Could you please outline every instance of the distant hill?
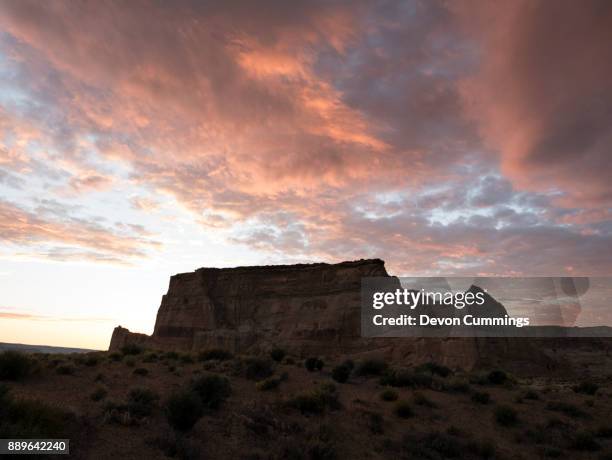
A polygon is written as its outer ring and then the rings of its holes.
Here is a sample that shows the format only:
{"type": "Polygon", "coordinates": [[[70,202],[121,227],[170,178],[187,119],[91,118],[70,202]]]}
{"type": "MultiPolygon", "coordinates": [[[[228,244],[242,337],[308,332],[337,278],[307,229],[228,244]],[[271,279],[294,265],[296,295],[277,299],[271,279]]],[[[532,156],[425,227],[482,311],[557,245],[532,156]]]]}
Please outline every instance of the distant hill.
{"type": "Polygon", "coordinates": [[[83,353],[95,351],[99,350],[85,349],[79,348],[59,347],[43,345],[13,344],[15,343],[0,343],[0,351],[9,350],[16,350],[21,351],[27,353],[56,353],[60,354],[75,353],[83,353]]]}

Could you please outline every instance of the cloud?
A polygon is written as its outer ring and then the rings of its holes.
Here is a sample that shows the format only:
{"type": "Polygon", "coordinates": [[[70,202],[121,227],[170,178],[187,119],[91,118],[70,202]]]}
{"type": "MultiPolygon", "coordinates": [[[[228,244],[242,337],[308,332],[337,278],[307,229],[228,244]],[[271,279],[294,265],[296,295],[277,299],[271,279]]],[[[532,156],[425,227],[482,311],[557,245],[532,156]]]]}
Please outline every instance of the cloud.
{"type": "Polygon", "coordinates": [[[554,3],[520,1],[506,2],[503,6],[469,1],[469,7],[460,11],[471,33],[480,44],[482,62],[475,76],[464,84],[464,98],[473,116],[481,126],[484,137],[501,155],[502,170],[520,187],[535,190],[559,190],[563,195],[563,204],[577,207],[611,206],[612,196],[609,181],[612,169],[609,153],[612,146],[612,88],[609,83],[612,67],[609,43],[611,39],[612,6],[609,2],[596,0],[578,3],[566,0],[554,3]]]}
{"type": "Polygon", "coordinates": [[[63,260],[81,259],[83,258],[114,262],[125,261],[132,257],[146,257],[149,251],[160,245],[154,240],[135,234],[132,228],[127,229],[117,229],[72,216],[55,203],[53,208],[47,207],[48,211],[39,208],[36,214],[12,203],[1,200],[0,205],[0,241],[5,244],[34,248],[52,258],[63,260]],[[47,252],[42,249],[46,245],[57,245],[47,252]]]}
{"type": "Polygon", "coordinates": [[[97,204],[89,195],[119,196],[139,220],[173,197],[199,225],[278,260],[339,260],[368,256],[385,257],[398,273],[546,273],[550,271],[608,272],[612,267],[602,257],[610,239],[609,151],[610,59],[606,59],[609,5],[593,1],[582,7],[568,1],[552,6],[519,1],[494,7],[481,2],[253,2],[212,3],[186,2],[171,6],[147,1],[78,4],[6,1],[0,11],[1,48],[7,71],[0,74],[4,89],[0,117],[0,183],[23,190],[36,181],[51,197],[43,204],[24,196],[18,205],[3,201],[4,213],[18,216],[0,229],[6,243],[38,248],[38,253],[50,259],[113,261],[143,256],[156,247],[151,235],[156,229],[101,222],[83,216],[97,204]]]}
{"type": "Polygon", "coordinates": [[[8,309],[4,307],[0,307],[0,318],[7,320],[43,321],[64,322],[109,322],[116,323],[116,320],[112,318],[88,317],[61,317],[44,315],[33,313],[11,311],[16,309],[11,308],[10,311],[1,311],[8,309]]]}

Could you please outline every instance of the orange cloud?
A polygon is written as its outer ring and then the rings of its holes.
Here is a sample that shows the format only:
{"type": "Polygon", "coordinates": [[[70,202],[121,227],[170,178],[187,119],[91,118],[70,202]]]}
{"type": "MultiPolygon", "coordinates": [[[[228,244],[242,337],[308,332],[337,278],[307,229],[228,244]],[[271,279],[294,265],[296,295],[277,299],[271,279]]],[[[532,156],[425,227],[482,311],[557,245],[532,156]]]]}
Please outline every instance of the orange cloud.
{"type": "MultiPolygon", "coordinates": [[[[610,241],[608,201],[609,93],[605,78],[610,73],[605,26],[609,9],[604,5],[595,21],[596,8],[581,9],[566,1],[559,4],[559,22],[549,20],[549,7],[518,2],[492,7],[485,4],[433,2],[337,3],[311,1],[255,3],[181,3],[172,7],[145,1],[78,4],[6,1],[0,13],[8,62],[19,77],[8,82],[26,96],[0,114],[0,132],[6,139],[0,158],[7,183],[18,184],[10,174],[55,178],[63,185],[46,188],[86,203],[86,192],[126,187],[125,201],[131,209],[151,211],[168,195],[191,212],[196,222],[279,259],[344,259],[369,255],[387,258],[398,273],[446,272],[515,273],[524,270],[540,273],[570,265],[579,271],[611,269],[601,255],[610,241]]],[[[7,212],[19,217],[5,225],[6,242],[28,246],[45,241],[74,247],[45,249],[48,258],[106,260],[142,254],[155,247],[145,229],[102,227],[75,220],[43,218],[13,205],[7,212]]]]}
{"type": "Polygon", "coordinates": [[[67,216],[62,220],[51,220],[35,214],[6,201],[0,201],[0,242],[26,247],[38,247],[45,244],[58,245],[60,246],[43,251],[52,258],[65,259],[72,259],[76,253],[81,258],[114,261],[125,261],[132,257],[145,257],[148,251],[159,246],[154,240],[131,234],[67,216]]]}

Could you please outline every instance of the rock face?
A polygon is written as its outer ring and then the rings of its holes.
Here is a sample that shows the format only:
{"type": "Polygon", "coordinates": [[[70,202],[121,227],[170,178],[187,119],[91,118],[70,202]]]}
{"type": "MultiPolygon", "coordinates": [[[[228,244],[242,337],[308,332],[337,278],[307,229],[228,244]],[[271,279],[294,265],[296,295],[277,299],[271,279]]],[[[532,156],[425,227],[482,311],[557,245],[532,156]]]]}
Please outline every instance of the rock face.
{"type": "Polygon", "coordinates": [[[221,347],[235,352],[262,351],[279,344],[297,355],[318,354],[322,355],[347,354],[375,355],[406,363],[434,361],[453,367],[472,368],[497,359],[516,360],[526,358],[531,361],[544,358],[524,341],[507,339],[362,338],[360,332],[360,307],[361,281],[363,277],[388,277],[383,260],[373,259],[335,264],[319,264],[230,268],[226,269],[202,268],[192,272],[172,276],[167,294],[163,296],[152,335],[137,334],[120,327],[114,330],[109,349],[116,350],[127,344],[137,344],[155,349],[190,351],[221,347]],[[495,344],[489,348],[486,343],[495,344]]]}
{"type": "MultiPolygon", "coordinates": [[[[211,347],[222,347],[237,351],[255,346],[259,347],[281,342],[295,349],[306,349],[311,346],[320,347],[322,342],[333,343],[338,346],[348,346],[360,338],[360,290],[362,277],[388,276],[382,260],[375,259],[335,264],[319,264],[231,268],[227,269],[202,268],[190,273],[179,274],[171,277],[168,292],[164,295],[159,309],[153,334],[150,338],[151,344],[166,349],[196,350],[211,347]]],[[[110,348],[115,349],[133,340],[129,332],[121,327],[113,335],[110,348]]],[[[134,342],[143,343],[149,340],[134,336],[134,342]]]]}

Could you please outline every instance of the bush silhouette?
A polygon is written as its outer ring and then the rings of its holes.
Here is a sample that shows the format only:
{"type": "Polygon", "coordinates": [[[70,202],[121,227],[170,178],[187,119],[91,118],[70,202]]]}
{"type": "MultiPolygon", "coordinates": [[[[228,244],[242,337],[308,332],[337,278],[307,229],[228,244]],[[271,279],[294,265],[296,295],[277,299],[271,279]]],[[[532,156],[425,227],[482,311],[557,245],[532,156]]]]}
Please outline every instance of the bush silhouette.
{"type": "Polygon", "coordinates": [[[270,351],[270,356],[273,360],[277,362],[281,362],[287,353],[282,348],[276,347],[270,351]]]}
{"type": "Polygon", "coordinates": [[[231,394],[231,386],[229,381],[227,378],[216,375],[206,375],[197,379],[192,383],[191,388],[199,397],[204,407],[210,409],[217,409],[231,394]]]}
{"type": "Polygon", "coordinates": [[[74,374],[76,369],[75,368],[72,364],[65,364],[58,366],[56,369],[57,374],[62,375],[72,375],[74,374]]]}
{"type": "Polygon", "coordinates": [[[322,360],[316,357],[310,357],[306,359],[304,364],[306,369],[310,372],[312,372],[316,370],[320,370],[323,368],[324,364],[322,360]]]}
{"type": "Polygon", "coordinates": [[[154,391],[146,388],[135,388],[130,391],[128,395],[127,409],[131,415],[138,417],[145,417],[151,414],[159,397],[154,391]]]}
{"type": "Polygon", "coordinates": [[[368,359],[358,364],[355,370],[355,374],[359,376],[366,376],[375,375],[375,376],[382,375],[386,371],[388,367],[387,363],[381,360],[375,359],[368,359]]]}
{"type": "Polygon", "coordinates": [[[55,438],[70,437],[72,433],[77,431],[76,418],[73,414],[49,405],[37,400],[13,399],[5,386],[0,386],[0,422],[0,438],[55,438]]]}
{"type": "Polygon", "coordinates": [[[593,382],[588,381],[584,381],[579,384],[572,387],[574,392],[589,395],[595,395],[599,389],[599,385],[593,382]]]}
{"type": "Polygon", "coordinates": [[[205,361],[214,360],[223,361],[228,360],[233,358],[233,354],[228,351],[223,349],[213,348],[215,349],[210,349],[202,351],[198,355],[198,361],[205,361]]]}
{"type": "Polygon", "coordinates": [[[383,391],[380,393],[380,399],[384,401],[390,402],[391,401],[396,401],[398,398],[398,393],[392,389],[388,389],[383,391]]]}
{"type": "Polygon", "coordinates": [[[506,427],[515,425],[518,421],[518,416],[516,410],[509,406],[503,405],[499,405],[495,410],[494,414],[496,422],[500,425],[506,427]]]}
{"type": "Polygon", "coordinates": [[[340,409],[341,406],[338,400],[338,396],[334,385],[324,385],[319,388],[310,392],[302,393],[295,396],[287,401],[288,406],[298,409],[303,414],[322,414],[326,409],[335,410],[340,409]]]}
{"type": "Polygon", "coordinates": [[[125,355],[136,355],[140,354],[144,351],[143,347],[140,346],[136,344],[127,344],[122,347],[121,348],[121,352],[125,355]]]}
{"type": "Polygon", "coordinates": [[[351,369],[345,365],[343,365],[345,364],[334,367],[332,371],[332,377],[336,382],[341,383],[345,383],[349,378],[351,373],[351,369]]]}
{"type": "Polygon", "coordinates": [[[479,391],[472,393],[471,400],[474,402],[480,404],[488,404],[490,401],[490,394],[487,392],[477,392],[479,391]]]}
{"type": "Polygon", "coordinates": [[[267,359],[259,358],[248,358],[245,362],[245,375],[247,379],[256,380],[261,380],[267,378],[273,374],[273,366],[271,361],[267,359]]]}
{"type": "Polygon", "coordinates": [[[98,387],[91,393],[90,398],[93,401],[99,401],[103,399],[107,396],[107,390],[103,387],[98,387]]]}
{"type": "Polygon", "coordinates": [[[270,377],[268,378],[260,381],[256,383],[256,389],[260,391],[269,391],[274,389],[278,387],[280,384],[282,380],[280,377],[270,377]]]}
{"type": "Polygon", "coordinates": [[[403,418],[407,418],[411,417],[415,414],[414,413],[411,406],[408,402],[404,401],[400,401],[396,403],[394,411],[397,416],[403,418]]]}
{"type": "Polygon", "coordinates": [[[173,394],[169,397],[166,403],[166,416],[170,426],[179,431],[189,431],[203,415],[203,405],[201,399],[195,392],[186,389],[173,394]]]}
{"type": "Polygon", "coordinates": [[[488,382],[492,384],[496,384],[497,385],[505,383],[508,379],[507,375],[504,371],[500,370],[492,370],[487,376],[488,382]]]}
{"type": "Polygon", "coordinates": [[[433,362],[429,362],[419,366],[414,370],[417,372],[428,372],[434,375],[445,378],[452,374],[452,370],[445,366],[433,362]]]}
{"type": "Polygon", "coordinates": [[[28,376],[33,368],[33,363],[30,357],[22,353],[12,350],[8,350],[0,353],[0,380],[20,380],[28,376]]]}

